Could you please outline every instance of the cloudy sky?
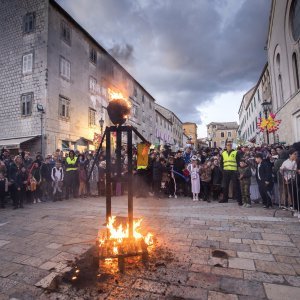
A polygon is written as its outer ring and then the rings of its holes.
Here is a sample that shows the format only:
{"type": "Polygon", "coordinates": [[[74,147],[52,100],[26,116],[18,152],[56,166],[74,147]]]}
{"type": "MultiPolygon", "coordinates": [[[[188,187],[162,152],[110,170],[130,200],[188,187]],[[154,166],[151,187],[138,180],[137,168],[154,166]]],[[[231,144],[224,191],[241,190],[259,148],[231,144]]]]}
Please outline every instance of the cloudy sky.
{"type": "Polygon", "coordinates": [[[238,111],[242,95],[253,86],[259,77],[266,60],[266,52],[264,48],[266,43],[271,0],[83,0],[56,0],[60,5],[70,14],[135,77],[158,102],[174,111],[183,122],[189,121],[196,122],[199,127],[198,133],[202,137],[206,136],[206,124],[212,121],[238,121],[238,111]]]}

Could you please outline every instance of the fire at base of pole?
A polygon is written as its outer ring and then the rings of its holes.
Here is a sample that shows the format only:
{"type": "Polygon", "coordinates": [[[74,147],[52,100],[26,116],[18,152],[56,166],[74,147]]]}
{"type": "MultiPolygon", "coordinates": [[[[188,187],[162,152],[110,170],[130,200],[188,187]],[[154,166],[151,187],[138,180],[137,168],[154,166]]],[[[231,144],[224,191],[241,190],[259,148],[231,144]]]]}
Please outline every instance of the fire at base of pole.
{"type": "Polygon", "coordinates": [[[148,247],[153,246],[153,236],[150,232],[146,235],[140,234],[142,219],[134,220],[133,223],[133,235],[129,237],[129,223],[125,226],[122,224],[126,218],[119,217],[117,218],[113,216],[110,218],[106,229],[99,231],[98,237],[96,241],[96,245],[99,250],[99,265],[101,268],[101,261],[109,261],[112,259],[118,259],[118,268],[121,273],[124,273],[125,269],[125,259],[130,257],[141,256],[143,262],[146,266],[148,259],[148,247]]]}

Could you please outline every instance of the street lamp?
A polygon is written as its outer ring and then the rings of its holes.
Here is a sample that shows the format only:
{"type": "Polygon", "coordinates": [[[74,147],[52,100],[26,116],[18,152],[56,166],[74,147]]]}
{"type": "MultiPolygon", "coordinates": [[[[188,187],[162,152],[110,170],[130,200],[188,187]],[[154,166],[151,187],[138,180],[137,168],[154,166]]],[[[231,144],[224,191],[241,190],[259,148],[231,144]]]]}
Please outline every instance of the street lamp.
{"type": "MultiPolygon", "coordinates": [[[[268,117],[268,112],[271,111],[272,103],[267,101],[268,100],[264,100],[262,104],[263,108],[264,116],[265,114],[265,119],[269,118],[268,117]]],[[[269,146],[269,133],[267,127],[266,127],[267,143],[269,146]]]]}
{"type": "Polygon", "coordinates": [[[101,120],[100,118],[99,122],[101,133],[101,137],[103,133],[103,131],[104,121],[101,115],[101,120]]]}
{"type": "Polygon", "coordinates": [[[42,156],[43,156],[43,114],[45,114],[45,111],[42,104],[37,104],[37,110],[40,114],[41,126],[41,147],[40,151],[42,156]]]}

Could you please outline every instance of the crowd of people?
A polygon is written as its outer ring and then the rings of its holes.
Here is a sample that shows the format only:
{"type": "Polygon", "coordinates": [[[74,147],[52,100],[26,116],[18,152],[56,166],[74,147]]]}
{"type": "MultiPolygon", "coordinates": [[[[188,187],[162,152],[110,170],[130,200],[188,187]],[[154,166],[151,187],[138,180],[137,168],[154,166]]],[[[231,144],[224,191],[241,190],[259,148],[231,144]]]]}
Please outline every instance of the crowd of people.
{"type": "MultiPolygon", "coordinates": [[[[255,202],[261,201],[265,209],[277,205],[297,210],[300,196],[300,177],[299,142],[290,147],[285,147],[278,145],[259,147],[244,147],[232,148],[232,141],[228,140],[226,144],[226,149],[214,148],[205,148],[197,150],[187,147],[174,153],[167,146],[160,150],[150,149],[147,166],[138,166],[136,148],[133,152],[134,191],[135,197],[154,197],[159,199],[166,198],[189,197],[194,201],[217,201],[221,203],[227,203],[229,198],[236,199],[239,205],[249,208],[255,202]]],[[[17,155],[12,155],[8,149],[2,149],[0,157],[0,205],[2,209],[11,202],[14,209],[23,208],[25,204],[34,204],[49,201],[60,201],[80,197],[105,196],[106,182],[106,163],[104,151],[96,155],[91,152],[81,153],[72,150],[67,153],[59,150],[52,154],[46,155],[44,159],[40,153],[34,157],[28,152],[20,150],[17,155]]],[[[111,179],[111,191],[113,196],[120,196],[127,192],[127,185],[126,181],[128,160],[125,145],[121,152],[121,167],[116,166],[116,157],[112,156],[110,167],[111,179]]]]}

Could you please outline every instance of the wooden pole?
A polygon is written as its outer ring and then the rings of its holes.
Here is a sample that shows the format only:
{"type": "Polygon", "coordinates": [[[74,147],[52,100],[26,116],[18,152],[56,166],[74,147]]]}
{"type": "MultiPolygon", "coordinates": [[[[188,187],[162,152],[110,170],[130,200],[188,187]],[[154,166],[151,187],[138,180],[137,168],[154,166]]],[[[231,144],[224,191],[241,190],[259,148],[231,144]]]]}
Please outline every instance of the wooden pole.
{"type": "Polygon", "coordinates": [[[108,221],[111,216],[111,128],[108,128],[106,134],[106,221],[108,224],[108,221]]]}
{"type": "Polygon", "coordinates": [[[132,130],[129,126],[128,128],[127,135],[127,145],[128,153],[127,151],[128,159],[128,213],[129,233],[129,237],[132,238],[133,236],[133,160],[132,141],[132,130]]]}

